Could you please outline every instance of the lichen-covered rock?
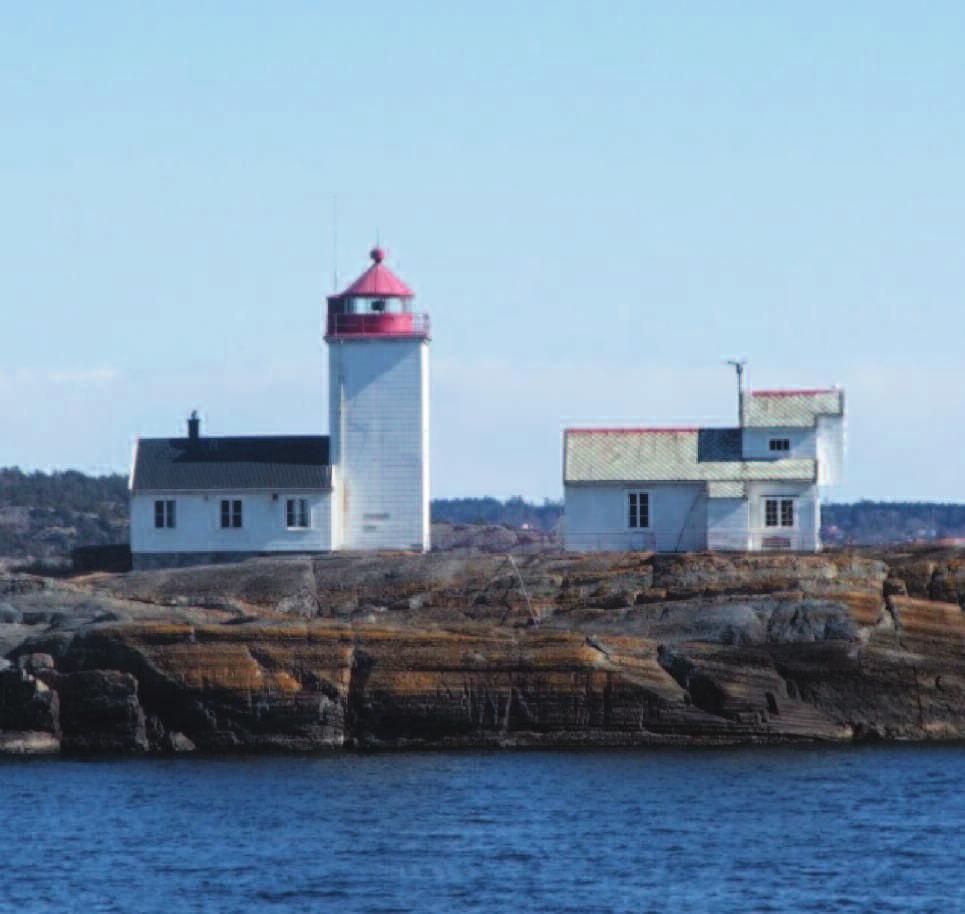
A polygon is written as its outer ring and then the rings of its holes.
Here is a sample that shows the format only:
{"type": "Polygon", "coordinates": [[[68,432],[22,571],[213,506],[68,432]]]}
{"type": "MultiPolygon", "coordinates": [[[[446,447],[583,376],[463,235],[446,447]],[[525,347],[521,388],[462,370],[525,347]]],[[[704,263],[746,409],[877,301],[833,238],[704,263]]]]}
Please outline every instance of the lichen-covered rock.
{"type": "MultiPolygon", "coordinates": [[[[344,740],[344,711],[351,666],[351,640],[348,631],[336,625],[316,632],[300,622],[280,622],[276,624],[200,626],[157,624],[99,627],[78,636],[61,663],[62,669],[79,671],[90,669],[122,671],[138,686],[138,700],[166,734],[180,733],[199,748],[214,750],[244,747],[296,749],[304,750],[341,745],[344,740]]],[[[163,746],[164,738],[154,737],[154,743],[163,746]]]]}
{"type": "Polygon", "coordinates": [[[81,608],[87,614],[79,624],[48,623],[8,654],[18,665],[0,674],[0,746],[59,745],[66,752],[161,752],[397,746],[706,744],[806,740],[965,738],[965,617],[948,584],[959,572],[958,558],[932,555],[890,565],[884,558],[853,555],[658,556],[634,554],[505,557],[389,554],[260,560],[233,566],[109,576],[14,595],[42,613],[44,601],[81,608]]]}
{"type": "Polygon", "coordinates": [[[887,554],[883,555],[895,579],[902,583],[902,594],[918,598],[957,604],[965,610],[965,550],[942,551],[931,548],[905,553],[887,554]]]}

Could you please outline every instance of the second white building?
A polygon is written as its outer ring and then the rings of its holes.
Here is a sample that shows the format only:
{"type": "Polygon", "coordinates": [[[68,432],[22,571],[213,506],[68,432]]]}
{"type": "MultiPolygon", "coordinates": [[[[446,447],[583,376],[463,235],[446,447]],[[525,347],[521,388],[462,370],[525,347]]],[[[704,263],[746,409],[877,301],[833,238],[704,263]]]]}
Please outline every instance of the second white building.
{"type": "Polygon", "coordinates": [[[823,489],[840,481],[844,444],[844,392],[838,389],[757,391],[741,394],[739,428],[576,428],[565,431],[563,465],[565,504],[564,533],[566,548],[579,551],[626,550],[680,551],[715,550],[787,550],[816,551],[820,549],[820,509],[823,489]]]}

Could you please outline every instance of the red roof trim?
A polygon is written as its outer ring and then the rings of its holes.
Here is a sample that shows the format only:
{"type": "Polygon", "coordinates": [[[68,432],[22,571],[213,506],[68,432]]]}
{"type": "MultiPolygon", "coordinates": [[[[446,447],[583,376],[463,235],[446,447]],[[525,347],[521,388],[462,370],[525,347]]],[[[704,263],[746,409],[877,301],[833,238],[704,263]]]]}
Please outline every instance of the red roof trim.
{"type": "Polygon", "coordinates": [[[828,389],[772,390],[748,391],[749,395],[755,397],[780,397],[803,396],[814,396],[818,395],[838,393],[839,391],[833,388],[828,389]]]}
{"type": "Polygon", "coordinates": [[[700,429],[696,427],[678,427],[674,428],[660,427],[650,428],[570,428],[565,430],[566,434],[691,434],[697,433],[700,429]]]}
{"type": "Polygon", "coordinates": [[[428,331],[422,330],[406,331],[366,332],[355,333],[343,332],[328,334],[324,337],[325,341],[338,340],[362,340],[385,339],[398,339],[402,338],[419,339],[431,339],[428,331]]]}

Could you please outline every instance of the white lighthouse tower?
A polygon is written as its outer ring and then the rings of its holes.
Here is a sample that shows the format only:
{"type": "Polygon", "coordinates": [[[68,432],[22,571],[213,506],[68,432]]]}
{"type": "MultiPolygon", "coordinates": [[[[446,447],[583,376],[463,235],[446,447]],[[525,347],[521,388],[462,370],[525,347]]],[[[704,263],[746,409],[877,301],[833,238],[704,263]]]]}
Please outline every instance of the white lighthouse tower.
{"type": "Polygon", "coordinates": [[[325,340],[328,344],[329,364],[331,464],[333,468],[332,549],[430,549],[429,481],[429,315],[412,310],[414,292],[384,265],[385,251],[376,247],[370,254],[373,263],[364,274],[342,292],[328,298],[325,340]]]}

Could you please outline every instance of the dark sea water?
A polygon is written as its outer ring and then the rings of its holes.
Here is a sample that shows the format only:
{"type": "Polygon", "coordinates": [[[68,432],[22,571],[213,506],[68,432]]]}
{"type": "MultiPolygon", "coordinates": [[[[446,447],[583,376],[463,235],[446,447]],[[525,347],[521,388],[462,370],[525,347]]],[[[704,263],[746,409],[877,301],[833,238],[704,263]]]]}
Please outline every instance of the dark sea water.
{"type": "Polygon", "coordinates": [[[895,748],[690,751],[499,752],[93,761],[5,761],[0,764],[0,811],[4,828],[0,858],[0,911],[5,912],[486,912],[957,912],[965,909],[965,747],[899,747],[895,748]]]}

